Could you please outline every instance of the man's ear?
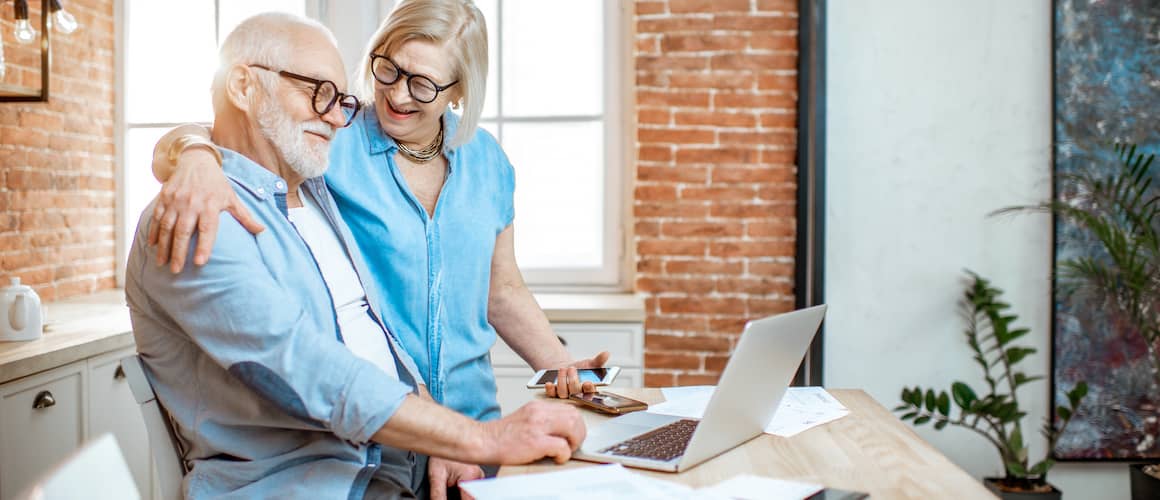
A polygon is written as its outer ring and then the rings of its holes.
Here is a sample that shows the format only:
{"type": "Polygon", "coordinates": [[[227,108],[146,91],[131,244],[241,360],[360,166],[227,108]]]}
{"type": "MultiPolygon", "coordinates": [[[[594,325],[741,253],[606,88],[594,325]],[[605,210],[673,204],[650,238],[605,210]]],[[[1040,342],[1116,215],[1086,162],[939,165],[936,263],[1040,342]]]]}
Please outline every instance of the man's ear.
{"type": "Polygon", "coordinates": [[[225,85],[226,96],[231,105],[244,112],[248,113],[255,104],[255,99],[259,90],[260,83],[257,78],[255,72],[242,65],[235,65],[227,72],[225,85]]]}

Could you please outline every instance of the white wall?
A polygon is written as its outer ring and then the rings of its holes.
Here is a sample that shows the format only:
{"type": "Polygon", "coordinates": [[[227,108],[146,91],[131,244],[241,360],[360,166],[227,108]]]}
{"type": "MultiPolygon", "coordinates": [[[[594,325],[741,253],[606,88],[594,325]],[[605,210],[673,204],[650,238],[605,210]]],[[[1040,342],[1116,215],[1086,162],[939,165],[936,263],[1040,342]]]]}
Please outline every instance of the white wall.
{"type": "MultiPolygon", "coordinates": [[[[980,273],[1001,287],[1024,325],[1034,330],[1029,341],[1041,354],[1023,363],[1029,373],[1048,374],[1051,233],[1047,216],[987,217],[996,208],[1047,199],[1050,195],[1051,85],[1051,2],[998,0],[885,0],[828,2],[825,295],[831,307],[826,323],[824,374],[827,387],[861,387],[889,408],[897,404],[900,387],[917,384],[947,389],[953,380],[982,383],[965,344],[957,308],[965,267],[980,273]]],[[[1128,498],[1127,465],[1064,464],[1056,467],[1048,477],[1069,499],[1128,498]]],[[[927,427],[918,432],[975,477],[1002,474],[997,452],[968,430],[950,428],[937,432],[927,427]]],[[[1023,388],[1020,402],[1031,412],[1023,433],[1036,436],[1047,407],[1049,385],[1044,381],[1023,388]]],[[[1032,448],[1033,457],[1042,457],[1043,439],[1032,448]]]]}

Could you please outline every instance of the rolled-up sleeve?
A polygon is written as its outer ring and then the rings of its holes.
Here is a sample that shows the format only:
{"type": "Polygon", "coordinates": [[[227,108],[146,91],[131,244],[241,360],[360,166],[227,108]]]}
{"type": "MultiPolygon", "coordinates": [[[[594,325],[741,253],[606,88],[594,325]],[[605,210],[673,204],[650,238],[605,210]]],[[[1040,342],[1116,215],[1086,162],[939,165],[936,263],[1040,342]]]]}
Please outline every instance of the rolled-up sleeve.
{"type": "MultiPolygon", "coordinates": [[[[166,267],[153,264],[155,247],[151,247],[140,271],[141,282],[153,306],[163,311],[212,359],[255,393],[292,417],[351,442],[364,443],[390,419],[412,388],[354,354],[337,339],[335,330],[321,331],[314,325],[331,323],[306,317],[309,311],[296,291],[285,286],[265,263],[258,244],[261,238],[274,236],[267,234],[250,235],[228,213],[223,213],[213,251],[207,265],[193,265],[191,252],[182,273],[174,275],[166,267]]],[[[299,272],[315,272],[311,268],[299,272]]]]}

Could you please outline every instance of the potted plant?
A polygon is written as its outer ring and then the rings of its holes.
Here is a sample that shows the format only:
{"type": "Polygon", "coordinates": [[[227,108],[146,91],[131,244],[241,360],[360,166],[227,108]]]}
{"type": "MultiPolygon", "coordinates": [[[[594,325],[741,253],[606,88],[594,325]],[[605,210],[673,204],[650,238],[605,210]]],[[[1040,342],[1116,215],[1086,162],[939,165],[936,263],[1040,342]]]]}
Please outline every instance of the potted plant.
{"type": "MultiPolygon", "coordinates": [[[[1047,473],[1055,462],[1048,456],[1032,465],[1022,425],[1026,412],[1021,409],[1017,392],[1020,387],[1044,377],[1026,374],[1018,369],[1019,363],[1037,350],[1033,348],[1014,344],[1016,340],[1029,333],[1028,329],[1013,326],[1018,316],[1004,312],[1011,307],[1001,300],[1002,291],[977,274],[968,271],[970,281],[960,302],[960,308],[966,323],[965,336],[974,360],[981,368],[986,386],[984,391],[977,391],[970,385],[961,381],[954,382],[949,393],[921,387],[903,388],[901,392],[901,404],[893,410],[902,413],[901,420],[911,420],[916,427],[932,423],[936,431],[952,425],[970,430],[988,440],[996,449],[1005,468],[1005,477],[984,479],[985,485],[1002,498],[1010,500],[1023,499],[1060,499],[1062,492],[1047,483],[1047,473]]],[[[1052,449],[1057,438],[1075,413],[1087,391],[1086,383],[1080,382],[1068,394],[1068,405],[1056,408],[1057,422],[1047,420],[1041,430],[1048,442],[1048,450],[1052,449]]]]}
{"type": "MultiPolygon", "coordinates": [[[[1094,166],[1082,171],[1059,175],[1058,198],[1038,205],[1006,208],[998,213],[1032,210],[1048,211],[1077,227],[1097,242],[1094,254],[1059,261],[1060,285],[1067,294],[1083,288],[1103,307],[1114,311],[1130,323],[1130,328],[1142,336],[1150,362],[1151,394],[1160,393],[1160,215],[1160,187],[1154,181],[1152,166],[1155,155],[1138,152],[1135,145],[1116,143],[1114,147],[1117,162],[1109,168],[1094,166]]],[[[1156,464],[1137,464],[1130,467],[1132,499],[1160,499],[1160,467],[1156,464]]],[[[1155,445],[1155,436],[1143,430],[1138,448],[1142,451],[1155,445]]]]}

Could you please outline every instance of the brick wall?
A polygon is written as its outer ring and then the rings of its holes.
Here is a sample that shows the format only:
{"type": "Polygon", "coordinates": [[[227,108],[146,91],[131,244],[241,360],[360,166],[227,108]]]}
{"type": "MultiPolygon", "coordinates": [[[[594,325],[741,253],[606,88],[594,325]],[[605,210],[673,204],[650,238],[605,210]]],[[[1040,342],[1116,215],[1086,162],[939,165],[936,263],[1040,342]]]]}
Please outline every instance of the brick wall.
{"type": "Polygon", "coordinates": [[[636,290],[646,295],[645,382],[647,386],[715,384],[746,320],[792,309],[796,195],[795,168],[797,61],[797,2],[793,0],[637,0],[635,50],[638,158],[634,206],[637,259],[636,290]]]}
{"type": "MultiPolygon", "coordinates": [[[[22,103],[0,102],[0,278],[4,286],[15,275],[34,287],[45,301],[114,287],[115,162],[114,155],[114,47],[113,0],[71,0],[64,5],[81,23],[80,29],[68,37],[53,32],[50,102],[22,103]]],[[[5,22],[0,30],[7,57],[21,58],[11,33],[12,7],[6,0],[0,11],[5,22]]],[[[9,71],[3,82],[15,83],[22,71],[9,71]]],[[[39,11],[40,0],[32,0],[32,9],[39,11]]]]}

